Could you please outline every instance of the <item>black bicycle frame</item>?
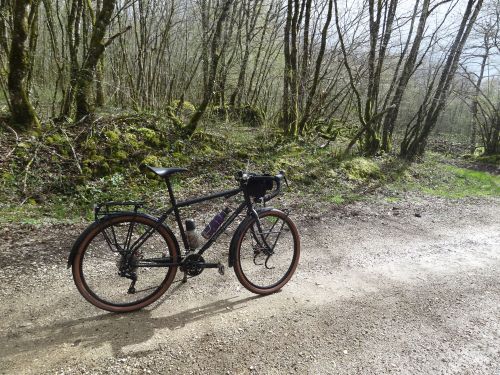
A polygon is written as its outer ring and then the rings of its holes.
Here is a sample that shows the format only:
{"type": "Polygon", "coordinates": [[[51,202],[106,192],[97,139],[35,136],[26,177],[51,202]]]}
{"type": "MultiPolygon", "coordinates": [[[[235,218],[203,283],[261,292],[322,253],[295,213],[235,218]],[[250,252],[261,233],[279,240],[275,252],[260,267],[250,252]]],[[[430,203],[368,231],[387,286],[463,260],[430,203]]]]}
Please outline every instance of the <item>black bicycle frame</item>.
{"type": "MultiPolygon", "coordinates": [[[[167,177],[166,181],[169,195],[172,206],[157,220],[162,224],[173,211],[178,226],[185,249],[189,251],[189,246],[179,210],[179,208],[191,206],[195,204],[223,197],[227,199],[243,191],[241,187],[236,189],[228,190],[201,197],[191,199],[184,201],[178,203],[175,198],[173,190],[169,179],[167,177]]],[[[204,253],[220,235],[234,220],[243,210],[246,206],[251,207],[248,197],[245,197],[245,201],[241,203],[238,207],[209,240],[202,247],[198,252],[200,255],[204,253]]]]}
{"type": "MultiPolygon", "coordinates": [[[[158,225],[161,225],[173,212],[180,232],[184,247],[188,252],[189,248],[187,238],[180,214],[179,209],[185,207],[191,206],[195,204],[219,198],[229,198],[243,192],[242,188],[233,189],[220,192],[179,202],[176,201],[172,187],[168,177],[166,180],[171,206],[168,210],[157,219],[158,225]]],[[[224,222],[205,244],[198,250],[197,254],[202,255],[234,221],[239,214],[247,207],[251,212],[252,206],[250,198],[245,194],[244,200],[224,222]]],[[[140,261],[138,266],[151,267],[164,267],[172,265],[178,265],[179,263],[174,264],[167,258],[159,258],[140,261]]],[[[132,252],[141,246],[154,232],[158,228],[151,228],[134,242],[128,251],[132,252]]],[[[182,261],[182,256],[180,260],[182,261]]]]}
{"type": "MultiPolygon", "coordinates": [[[[261,239],[265,247],[272,251],[272,247],[267,244],[267,236],[264,236],[257,213],[253,207],[251,199],[247,192],[241,187],[187,200],[179,202],[176,201],[172,187],[169,178],[165,178],[171,203],[171,207],[157,219],[157,226],[149,229],[142,235],[127,249],[130,254],[137,250],[173,212],[179,229],[186,252],[190,250],[187,238],[180,214],[179,209],[185,207],[191,206],[195,204],[219,198],[229,198],[243,192],[244,194],[244,199],[231,215],[226,219],[220,227],[202,247],[195,254],[202,255],[234,221],[246,207],[248,214],[256,218],[257,222],[257,229],[261,235],[261,239]]],[[[169,258],[144,259],[140,260],[136,266],[141,267],[160,267],[177,266],[182,263],[183,257],[181,256],[179,260],[175,263],[169,258]]]]}

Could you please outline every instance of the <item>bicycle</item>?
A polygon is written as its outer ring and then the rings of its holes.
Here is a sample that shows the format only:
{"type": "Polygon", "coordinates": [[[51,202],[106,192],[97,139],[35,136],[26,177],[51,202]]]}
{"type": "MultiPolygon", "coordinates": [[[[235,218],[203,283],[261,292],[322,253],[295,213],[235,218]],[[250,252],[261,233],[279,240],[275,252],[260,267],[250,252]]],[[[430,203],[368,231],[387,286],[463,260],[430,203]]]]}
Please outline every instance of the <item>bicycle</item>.
{"type": "Polygon", "coordinates": [[[189,277],[199,276],[205,268],[215,268],[224,275],[224,266],[219,263],[206,263],[202,255],[236,219],[246,208],[246,215],[234,232],[229,247],[228,266],[233,268],[240,283],[251,292],[262,295],[278,292],[291,278],[298,264],[300,253],[300,238],[297,228],[286,212],[272,207],[266,207],[266,203],[281,193],[282,179],[288,184],[283,171],[275,176],[238,172],[236,179],[239,184],[237,188],[178,202],[175,197],[170,178],[174,174],[187,171],[183,168],[159,168],[147,166],[150,170],[165,180],[171,205],[161,216],[155,217],[141,212],[144,202],[106,202],[95,207],[95,221],[85,229],[75,242],[69,254],[68,267],[72,268],[73,278],[78,290],[85,299],[96,307],[113,312],[131,312],[149,305],[157,300],[165,293],[173,282],[178,268],[184,273],[183,282],[189,277]],[[237,207],[225,220],[200,249],[194,249],[190,246],[180,213],[181,208],[219,198],[227,199],[242,193],[243,198],[237,207]],[[185,251],[181,252],[178,240],[165,221],[173,212],[185,251]],[[129,210],[122,209],[129,206],[129,210]]]}

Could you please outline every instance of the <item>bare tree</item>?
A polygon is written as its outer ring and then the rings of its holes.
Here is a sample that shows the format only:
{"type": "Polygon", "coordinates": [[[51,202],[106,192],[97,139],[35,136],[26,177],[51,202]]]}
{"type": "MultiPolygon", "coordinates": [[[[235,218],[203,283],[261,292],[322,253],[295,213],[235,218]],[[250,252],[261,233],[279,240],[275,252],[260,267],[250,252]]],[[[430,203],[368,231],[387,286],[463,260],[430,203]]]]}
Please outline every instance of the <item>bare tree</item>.
{"type": "Polygon", "coordinates": [[[486,155],[493,155],[500,152],[499,136],[500,126],[500,86],[497,78],[500,74],[500,70],[495,62],[500,56],[500,50],[496,45],[500,31],[497,17],[500,7],[500,1],[490,1],[485,4],[485,11],[478,21],[473,31],[473,41],[466,54],[466,59],[461,65],[463,72],[462,76],[472,87],[470,91],[461,90],[460,94],[470,106],[471,119],[470,140],[470,150],[472,154],[476,151],[478,134],[486,155]],[[476,61],[480,68],[471,68],[476,61]]]}
{"type": "MultiPolygon", "coordinates": [[[[330,34],[330,26],[333,15],[333,0],[329,0],[315,3],[319,8],[316,19],[313,16],[313,0],[288,0],[287,15],[284,30],[284,43],[283,54],[285,62],[283,86],[282,115],[282,126],[285,134],[292,138],[306,134],[307,126],[310,122],[313,105],[321,85],[327,77],[328,65],[324,61],[327,50],[327,45],[330,34]],[[318,47],[316,37],[316,28],[322,23],[318,47]],[[326,11],[326,17],[321,17],[326,11]],[[312,75],[312,80],[308,78],[312,75]],[[315,60],[314,64],[310,63],[315,60]]],[[[329,52],[332,57],[336,46],[334,45],[329,52]]]]}
{"type": "MultiPolygon", "coordinates": [[[[23,88],[27,99],[29,91],[41,119],[47,115],[72,118],[76,109],[78,119],[90,114],[100,105],[163,111],[189,135],[194,132],[203,116],[218,106],[236,113],[238,109],[256,112],[291,138],[322,137],[331,142],[336,138],[337,127],[344,126],[354,130],[348,149],[357,144],[366,155],[390,151],[393,135],[409,123],[406,140],[414,136],[414,124],[423,124],[426,113],[430,110],[444,70],[453,73],[446,65],[449,50],[443,51],[442,46],[450,42],[451,10],[459,7],[468,0],[416,0],[411,9],[394,0],[343,3],[333,0],[243,0],[238,2],[226,0],[39,0],[44,6],[31,8],[27,14],[28,30],[24,42],[27,59],[23,88]]],[[[11,105],[7,76],[17,72],[9,68],[14,22],[14,1],[0,0],[0,70],[0,89],[11,105]]],[[[478,93],[477,115],[482,117],[482,108],[490,108],[478,93]]],[[[498,36],[492,36],[491,43],[493,49],[498,47],[498,36]]],[[[482,132],[477,118],[477,135],[482,132]]],[[[451,90],[442,85],[440,92],[451,90]]]]}
{"type": "Polygon", "coordinates": [[[450,49],[448,51],[446,60],[440,75],[438,84],[435,90],[431,94],[432,85],[426,96],[430,99],[422,104],[418,112],[420,114],[413,123],[408,125],[401,146],[400,154],[404,159],[413,160],[418,156],[422,155],[425,150],[427,140],[431,131],[435,126],[439,116],[444,108],[450,91],[450,87],[456,71],[458,67],[460,57],[465,44],[475,22],[483,2],[482,0],[468,0],[466,9],[463,14],[461,23],[450,49]]]}
{"type": "Polygon", "coordinates": [[[11,18],[11,10],[10,1],[6,0],[0,0],[0,88],[4,97],[6,102],[10,105],[9,100],[9,95],[7,89],[7,83],[3,78],[7,76],[8,68],[8,56],[10,55],[9,48],[10,33],[8,31],[11,18]]]}
{"type": "Polygon", "coordinates": [[[230,97],[229,104],[234,107],[240,107],[246,83],[248,66],[251,52],[251,45],[254,39],[258,34],[256,27],[263,5],[264,0],[251,1],[247,0],[242,2],[242,7],[245,11],[241,13],[244,20],[244,36],[240,36],[239,44],[241,44],[242,54],[236,86],[230,97]]]}
{"type": "MultiPolygon", "coordinates": [[[[332,17],[333,5],[333,1],[329,0],[326,18],[321,34],[320,48],[316,59],[313,76],[313,80],[307,96],[306,102],[298,127],[298,133],[303,135],[306,125],[310,118],[314,100],[316,99],[316,95],[321,78],[320,75],[321,73],[323,60],[325,55],[326,45],[328,37],[328,31],[332,17]]],[[[307,30],[309,26],[306,21],[305,29],[303,55],[302,72],[301,77],[303,81],[306,76],[308,68],[308,63],[310,52],[309,43],[307,30]]],[[[308,16],[308,9],[311,3],[307,3],[306,8],[306,20],[308,16]]],[[[306,86],[303,83],[301,87],[306,86]]]]}
{"type": "Polygon", "coordinates": [[[201,118],[203,115],[213,96],[215,82],[217,70],[221,53],[220,47],[220,42],[223,26],[225,22],[232,4],[234,0],[225,0],[221,7],[214,32],[211,42],[209,71],[207,84],[203,94],[203,99],[196,111],[190,119],[188,124],[184,128],[184,132],[187,136],[191,136],[195,131],[201,118]]]}
{"type": "Polygon", "coordinates": [[[116,4],[116,0],[103,0],[102,7],[97,14],[95,23],[93,26],[92,34],[88,50],[84,59],[81,67],[78,72],[76,80],[76,113],[78,120],[93,112],[93,105],[91,101],[93,79],[97,65],[105,49],[118,35],[114,35],[106,41],[103,41],[108,27],[116,4]]]}

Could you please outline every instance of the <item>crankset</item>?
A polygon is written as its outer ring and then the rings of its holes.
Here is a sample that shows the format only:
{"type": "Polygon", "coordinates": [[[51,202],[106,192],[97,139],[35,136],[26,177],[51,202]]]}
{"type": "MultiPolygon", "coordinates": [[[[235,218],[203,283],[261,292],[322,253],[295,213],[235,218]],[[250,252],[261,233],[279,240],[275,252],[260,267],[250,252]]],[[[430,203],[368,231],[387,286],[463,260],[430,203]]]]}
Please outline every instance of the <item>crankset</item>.
{"type": "Polygon", "coordinates": [[[190,254],[185,258],[180,267],[181,271],[190,276],[197,276],[202,273],[204,268],[205,262],[202,256],[198,254],[190,254]]]}
{"type": "Polygon", "coordinates": [[[181,273],[184,272],[184,277],[182,281],[185,282],[187,281],[187,275],[192,277],[197,276],[201,274],[205,268],[217,268],[220,275],[224,275],[224,266],[220,263],[206,263],[203,257],[199,254],[191,254],[186,256],[180,266],[181,273]]]}

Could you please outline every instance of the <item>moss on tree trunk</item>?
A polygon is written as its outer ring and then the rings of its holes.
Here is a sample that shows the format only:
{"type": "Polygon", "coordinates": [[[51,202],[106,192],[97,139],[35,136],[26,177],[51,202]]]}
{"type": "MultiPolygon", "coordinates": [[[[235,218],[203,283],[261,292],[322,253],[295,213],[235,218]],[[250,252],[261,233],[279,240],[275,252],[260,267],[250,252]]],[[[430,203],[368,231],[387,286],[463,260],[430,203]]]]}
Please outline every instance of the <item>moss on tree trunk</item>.
{"type": "Polygon", "coordinates": [[[14,2],[13,16],[12,39],[9,57],[9,64],[8,87],[12,118],[12,122],[15,127],[25,131],[31,130],[40,126],[37,116],[28,96],[25,85],[26,80],[29,70],[29,59],[26,44],[29,32],[28,27],[28,17],[30,9],[33,5],[32,0],[19,0],[14,2]]]}

